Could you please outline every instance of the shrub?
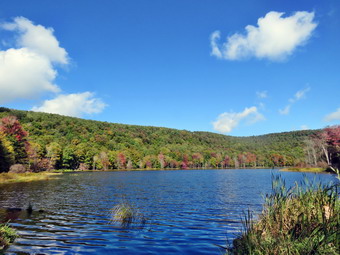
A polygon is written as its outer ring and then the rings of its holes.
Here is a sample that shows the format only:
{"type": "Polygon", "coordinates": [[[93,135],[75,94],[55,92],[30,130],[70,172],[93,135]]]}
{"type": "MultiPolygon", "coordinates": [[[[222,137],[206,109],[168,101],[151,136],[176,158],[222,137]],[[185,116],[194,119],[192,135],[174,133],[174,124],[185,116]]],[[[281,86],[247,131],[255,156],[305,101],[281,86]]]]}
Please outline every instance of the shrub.
{"type": "Polygon", "coordinates": [[[25,173],[27,171],[26,167],[22,164],[15,164],[11,166],[9,172],[10,173],[25,173]]]}

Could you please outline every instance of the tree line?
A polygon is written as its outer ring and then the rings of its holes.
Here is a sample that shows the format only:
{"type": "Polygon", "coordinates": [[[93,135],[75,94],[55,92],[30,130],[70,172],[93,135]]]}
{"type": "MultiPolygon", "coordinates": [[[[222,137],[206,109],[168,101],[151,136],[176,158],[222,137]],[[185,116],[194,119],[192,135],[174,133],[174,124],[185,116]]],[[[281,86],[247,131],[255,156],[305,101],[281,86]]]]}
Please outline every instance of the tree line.
{"type": "Polygon", "coordinates": [[[299,166],[327,164],[338,164],[339,154],[339,147],[338,134],[331,136],[328,130],[338,130],[339,126],[321,130],[310,130],[289,132],[247,137],[235,137],[206,132],[192,132],[166,128],[119,124],[88,120],[52,114],[14,110],[1,107],[0,112],[0,172],[6,172],[19,166],[23,169],[36,172],[54,169],[105,170],[112,169],[132,169],[171,168],[183,169],[194,168],[231,168],[299,166]],[[317,147],[316,137],[323,141],[323,147],[317,147]],[[327,153],[319,153],[326,149],[327,153]]]}

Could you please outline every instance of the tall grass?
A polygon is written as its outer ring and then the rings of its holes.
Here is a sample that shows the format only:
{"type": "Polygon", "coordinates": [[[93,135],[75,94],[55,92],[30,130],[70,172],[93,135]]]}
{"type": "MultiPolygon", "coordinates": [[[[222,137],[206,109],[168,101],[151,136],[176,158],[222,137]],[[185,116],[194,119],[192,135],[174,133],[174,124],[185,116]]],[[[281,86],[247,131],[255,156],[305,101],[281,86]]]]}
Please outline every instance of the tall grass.
{"type": "Polygon", "coordinates": [[[24,173],[0,173],[0,184],[14,183],[23,182],[27,182],[43,180],[47,180],[52,178],[56,178],[62,174],[60,173],[43,172],[37,173],[28,172],[24,173]]]}
{"type": "Polygon", "coordinates": [[[122,227],[126,228],[130,226],[133,223],[139,224],[143,226],[145,224],[146,220],[142,213],[132,205],[126,202],[122,202],[111,209],[111,222],[115,223],[119,223],[122,227]]]}
{"type": "Polygon", "coordinates": [[[325,185],[312,183],[306,180],[299,185],[297,183],[291,188],[287,190],[285,182],[279,177],[273,179],[272,193],[266,196],[263,212],[259,215],[258,220],[254,221],[250,213],[245,217],[244,223],[245,231],[237,238],[233,242],[233,248],[228,251],[229,254],[285,254],[289,255],[302,254],[340,254],[340,219],[339,184],[331,184],[325,185]]]}
{"type": "Polygon", "coordinates": [[[0,224],[0,251],[8,246],[9,246],[9,244],[13,242],[18,236],[16,232],[6,224],[0,224]]]}

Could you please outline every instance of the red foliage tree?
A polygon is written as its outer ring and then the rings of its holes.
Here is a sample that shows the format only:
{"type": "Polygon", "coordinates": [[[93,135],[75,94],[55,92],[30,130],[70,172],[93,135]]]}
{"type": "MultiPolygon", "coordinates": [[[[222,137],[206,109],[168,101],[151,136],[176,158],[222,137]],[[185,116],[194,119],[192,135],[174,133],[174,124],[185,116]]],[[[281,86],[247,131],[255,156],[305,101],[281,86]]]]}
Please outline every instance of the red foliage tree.
{"type": "Polygon", "coordinates": [[[336,125],[336,126],[329,127],[324,129],[322,133],[320,135],[321,140],[320,143],[327,161],[327,164],[331,167],[339,168],[340,166],[340,125],[336,125]]]}
{"type": "Polygon", "coordinates": [[[126,167],[126,163],[127,161],[125,155],[122,153],[118,153],[117,157],[118,161],[117,164],[118,162],[118,168],[123,169],[127,168],[126,167]]]}
{"type": "Polygon", "coordinates": [[[27,140],[28,133],[24,130],[17,118],[14,116],[6,116],[8,117],[3,117],[0,121],[0,131],[1,131],[8,137],[12,144],[14,149],[15,155],[15,163],[21,163],[19,164],[27,163],[27,152],[29,149],[29,143],[27,140]]]}

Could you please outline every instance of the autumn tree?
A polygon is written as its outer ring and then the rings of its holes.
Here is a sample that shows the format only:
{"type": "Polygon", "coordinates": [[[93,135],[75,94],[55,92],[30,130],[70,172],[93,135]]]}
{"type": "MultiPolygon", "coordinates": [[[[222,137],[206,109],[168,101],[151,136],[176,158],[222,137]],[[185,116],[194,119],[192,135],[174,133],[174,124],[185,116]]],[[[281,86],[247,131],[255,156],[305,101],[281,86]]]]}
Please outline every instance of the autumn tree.
{"type": "Polygon", "coordinates": [[[340,125],[336,125],[336,126],[329,127],[324,129],[320,136],[322,140],[321,143],[322,148],[326,159],[329,166],[334,169],[339,169],[340,163],[340,125]]]}
{"type": "Polygon", "coordinates": [[[7,138],[12,145],[14,150],[15,162],[16,163],[23,164],[27,163],[27,151],[29,146],[29,142],[27,141],[27,137],[28,133],[24,130],[17,118],[14,116],[6,116],[8,117],[3,117],[0,121],[0,130],[7,138]]]}

